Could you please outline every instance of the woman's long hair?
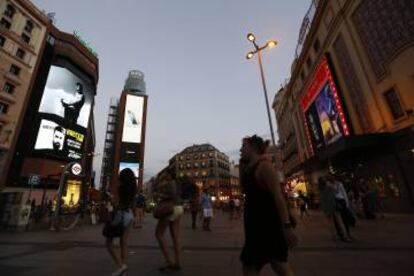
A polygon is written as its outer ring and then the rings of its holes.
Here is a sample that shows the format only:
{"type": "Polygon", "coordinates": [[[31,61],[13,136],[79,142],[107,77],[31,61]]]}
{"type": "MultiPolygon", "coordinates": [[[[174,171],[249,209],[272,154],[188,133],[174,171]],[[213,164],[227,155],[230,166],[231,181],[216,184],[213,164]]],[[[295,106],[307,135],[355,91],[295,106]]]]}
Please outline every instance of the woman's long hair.
{"type": "Polygon", "coordinates": [[[137,190],[136,179],[134,173],[130,168],[126,168],[121,171],[119,177],[120,182],[119,191],[120,202],[125,203],[129,204],[132,203],[136,194],[137,190]]]}

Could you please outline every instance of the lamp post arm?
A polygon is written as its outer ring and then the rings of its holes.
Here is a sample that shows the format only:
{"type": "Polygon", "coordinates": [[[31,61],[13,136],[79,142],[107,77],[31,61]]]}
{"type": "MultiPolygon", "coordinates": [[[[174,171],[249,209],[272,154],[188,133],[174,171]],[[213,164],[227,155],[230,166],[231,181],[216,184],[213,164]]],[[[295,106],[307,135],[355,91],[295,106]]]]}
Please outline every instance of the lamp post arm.
{"type": "Polygon", "coordinates": [[[270,110],[268,96],[267,89],[266,85],[264,72],[261,55],[261,51],[259,50],[257,51],[258,57],[259,67],[260,69],[262,84],[264,92],[264,96],[265,96],[267,112],[269,123],[272,141],[272,143],[274,147],[276,146],[274,133],[270,110]]]}

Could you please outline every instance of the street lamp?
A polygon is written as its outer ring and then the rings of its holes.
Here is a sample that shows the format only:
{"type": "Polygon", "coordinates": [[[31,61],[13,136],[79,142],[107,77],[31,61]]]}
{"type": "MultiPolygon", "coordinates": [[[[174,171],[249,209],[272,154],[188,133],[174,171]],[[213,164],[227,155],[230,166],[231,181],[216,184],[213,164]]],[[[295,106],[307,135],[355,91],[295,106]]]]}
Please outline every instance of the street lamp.
{"type": "Polygon", "coordinates": [[[268,95],[267,90],[265,79],[264,71],[262,62],[261,51],[267,48],[271,48],[276,46],[277,42],[274,40],[269,40],[264,46],[260,47],[257,45],[255,36],[252,32],[247,34],[247,38],[254,46],[255,50],[250,52],[246,55],[246,59],[252,59],[256,53],[258,57],[258,61],[261,75],[262,84],[264,92],[269,123],[272,141],[272,143],[274,147],[276,146],[273,128],[270,111],[268,95]]]}

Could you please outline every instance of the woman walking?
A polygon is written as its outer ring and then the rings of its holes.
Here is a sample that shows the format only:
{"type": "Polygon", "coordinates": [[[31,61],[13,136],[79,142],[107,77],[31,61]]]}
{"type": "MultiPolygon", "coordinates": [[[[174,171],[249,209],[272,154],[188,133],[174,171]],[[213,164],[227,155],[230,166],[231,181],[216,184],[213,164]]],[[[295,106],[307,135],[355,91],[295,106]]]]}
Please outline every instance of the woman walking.
{"type": "Polygon", "coordinates": [[[203,212],[203,230],[207,231],[211,231],[211,225],[210,227],[211,220],[213,216],[213,205],[211,197],[207,188],[205,188],[201,196],[201,200],[200,201],[203,212]]]}
{"type": "Polygon", "coordinates": [[[127,264],[128,249],[127,246],[129,235],[129,233],[133,219],[133,207],[137,186],[134,172],[128,168],[121,171],[119,177],[119,183],[118,194],[119,200],[111,225],[118,225],[122,224],[123,228],[122,233],[120,236],[120,252],[114,248],[113,237],[107,237],[106,242],[106,246],[111,256],[118,268],[112,275],[117,276],[121,275],[128,269],[127,264]]]}
{"type": "Polygon", "coordinates": [[[172,214],[160,219],[157,224],[155,234],[167,265],[160,267],[160,271],[177,270],[181,270],[181,264],[180,260],[181,250],[180,225],[181,216],[184,212],[182,204],[181,193],[180,188],[175,180],[172,172],[164,172],[158,185],[156,188],[156,196],[159,198],[160,202],[171,201],[173,206],[172,214]],[[168,252],[165,237],[165,232],[167,228],[169,228],[173,243],[174,249],[174,261],[172,261],[168,252]]]}
{"type": "Polygon", "coordinates": [[[297,238],[293,230],[288,211],[280,186],[275,169],[271,163],[263,156],[268,148],[268,142],[255,135],[254,136],[243,139],[243,144],[241,149],[240,176],[242,186],[246,195],[244,206],[244,217],[245,243],[240,258],[243,265],[243,275],[247,276],[254,275],[259,275],[261,270],[265,264],[270,264],[275,273],[279,275],[294,275],[288,263],[288,248],[295,246],[297,242],[297,238]]]}

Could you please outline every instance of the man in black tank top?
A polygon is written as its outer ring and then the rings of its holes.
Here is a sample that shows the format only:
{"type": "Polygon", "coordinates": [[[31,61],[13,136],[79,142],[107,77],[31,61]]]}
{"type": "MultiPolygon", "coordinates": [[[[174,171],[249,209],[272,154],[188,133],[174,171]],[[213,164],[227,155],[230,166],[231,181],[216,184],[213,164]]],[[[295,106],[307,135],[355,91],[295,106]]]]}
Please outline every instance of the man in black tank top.
{"type": "Polygon", "coordinates": [[[244,219],[245,243],[240,258],[243,265],[243,275],[259,275],[264,265],[271,264],[273,271],[279,275],[294,275],[288,263],[288,248],[294,247],[297,243],[297,238],[293,230],[293,226],[290,220],[288,210],[277,177],[276,172],[271,162],[264,157],[269,143],[256,135],[251,137],[243,139],[243,144],[241,149],[240,176],[241,183],[245,194],[244,219]]]}

